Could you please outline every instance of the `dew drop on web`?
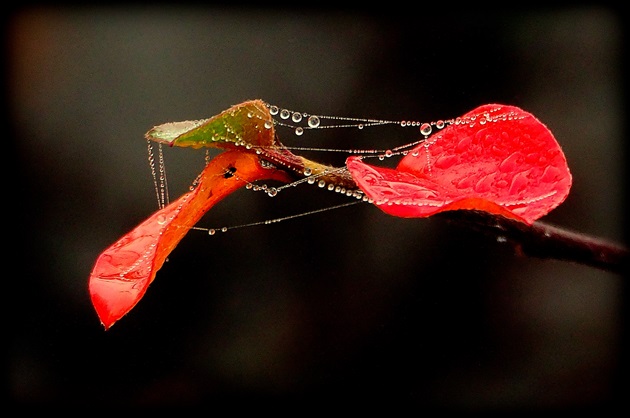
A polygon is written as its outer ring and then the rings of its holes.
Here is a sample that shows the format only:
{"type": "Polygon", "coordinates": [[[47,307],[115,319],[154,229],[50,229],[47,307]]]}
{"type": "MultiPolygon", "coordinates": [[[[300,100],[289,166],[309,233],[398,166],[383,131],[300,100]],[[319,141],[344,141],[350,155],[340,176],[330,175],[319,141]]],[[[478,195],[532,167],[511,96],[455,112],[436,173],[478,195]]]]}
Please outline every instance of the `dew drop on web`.
{"type": "Polygon", "coordinates": [[[432,130],[432,128],[430,124],[428,123],[423,123],[420,128],[420,130],[421,134],[425,136],[425,137],[431,134],[432,130]]]}
{"type": "Polygon", "coordinates": [[[309,127],[314,128],[315,128],[319,127],[320,123],[320,118],[314,115],[312,116],[310,116],[307,121],[309,127]]]}

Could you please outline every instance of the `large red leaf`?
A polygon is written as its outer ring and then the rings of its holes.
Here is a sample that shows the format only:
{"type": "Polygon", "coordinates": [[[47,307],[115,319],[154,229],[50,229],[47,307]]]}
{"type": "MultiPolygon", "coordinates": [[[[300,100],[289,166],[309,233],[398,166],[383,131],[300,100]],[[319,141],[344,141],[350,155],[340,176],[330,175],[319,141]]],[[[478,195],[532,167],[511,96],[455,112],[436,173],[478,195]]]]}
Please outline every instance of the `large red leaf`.
{"type": "Polygon", "coordinates": [[[89,290],[92,302],[103,325],[107,329],[134,307],[143,296],[167,257],[185,235],[211,207],[230,193],[252,181],[264,179],[290,181],[284,172],[262,167],[257,156],[252,153],[229,151],[219,155],[208,163],[199,177],[194,189],[155,213],[104,251],[98,258],[89,279],[89,290]]]}
{"type": "Polygon", "coordinates": [[[461,209],[481,210],[515,219],[530,224],[555,208],[565,200],[570,190],[572,179],[565,156],[550,130],[531,114],[517,107],[497,104],[480,106],[434,134],[407,154],[394,169],[373,166],[364,163],[361,157],[348,157],[347,167],[360,188],[386,213],[401,217],[426,217],[442,211],[461,209]]]}

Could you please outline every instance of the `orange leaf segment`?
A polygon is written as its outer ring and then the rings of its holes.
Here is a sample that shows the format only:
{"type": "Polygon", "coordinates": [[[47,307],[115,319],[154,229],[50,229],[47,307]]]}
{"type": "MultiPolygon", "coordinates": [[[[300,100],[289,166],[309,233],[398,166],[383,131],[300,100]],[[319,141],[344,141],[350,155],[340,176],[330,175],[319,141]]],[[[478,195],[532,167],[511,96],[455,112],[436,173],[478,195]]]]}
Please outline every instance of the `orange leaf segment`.
{"type": "Polygon", "coordinates": [[[530,224],[555,208],[565,200],[570,190],[572,179],[565,156],[550,130],[531,114],[513,106],[491,104],[478,107],[429,137],[405,156],[395,169],[372,166],[364,163],[360,157],[348,157],[347,167],[360,188],[386,213],[401,217],[425,217],[444,211],[461,209],[480,210],[514,219],[530,224]]]}
{"type": "Polygon", "coordinates": [[[105,329],[109,329],[113,324],[131,310],[143,296],[167,257],[185,235],[212,206],[234,191],[250,182],[265,179],[275,179],[281,181],[290,181],[285,172],[263,167],[255,154],[232,151],[227,151],[217,156],[208,163],[200,175],[194,189],[155,213],[104,251],[98,258],[89,279],[89,291],[93,305],[105,329]]]}

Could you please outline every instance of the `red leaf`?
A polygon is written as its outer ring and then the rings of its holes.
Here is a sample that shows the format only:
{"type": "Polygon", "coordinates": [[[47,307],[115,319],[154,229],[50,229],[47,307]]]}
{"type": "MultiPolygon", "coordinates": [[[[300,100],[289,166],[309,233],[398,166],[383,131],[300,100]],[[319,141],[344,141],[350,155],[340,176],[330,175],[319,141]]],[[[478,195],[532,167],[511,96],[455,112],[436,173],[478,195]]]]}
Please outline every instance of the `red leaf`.
{"type": "Polygon", "coordinates": [[[426,217],[442,211],[461,209],[481,210],[521,221],[530,224],[551,211],[565,200],[570,190],[572,179],[564,154],[549,129],[531,114],[513,106],[491,104],[478,107],[431,136],[407,154],[394,169],[372,166],[364,163],[360,157],[348,157],[347,167],[360,188],[386,213],[401,217],[426,217]]]}
{"type": "Polygon", "coordinates": [[[104,251],[98,258],[89,279],[89,290],[92,302],[103,325],[107,329],[132,309],[143,296],[167,257],[185,235],[213,205],[235,190],[252,181],[271,178],[283,181],[289,180],[284,172],[263,168],[259,163],[258,157],[251,153],[230,151],[219,155],[207,164],[200,176],[195,189],[185,194],[171,204],[155,213],[104,251]],[[234,169],[232,176],[225,176],[227,167],[234,169]]]}

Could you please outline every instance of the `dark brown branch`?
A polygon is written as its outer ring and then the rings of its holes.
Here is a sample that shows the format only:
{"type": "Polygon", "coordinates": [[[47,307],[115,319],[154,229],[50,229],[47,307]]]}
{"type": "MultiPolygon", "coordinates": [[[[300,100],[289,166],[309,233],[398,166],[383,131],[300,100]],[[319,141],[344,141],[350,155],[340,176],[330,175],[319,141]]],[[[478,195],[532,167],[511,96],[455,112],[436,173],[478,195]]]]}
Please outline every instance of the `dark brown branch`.
{"type": "Polygon", "coordinates": [[[533,257],[555,259],[578,263],[620,274],[626,274],[630,265],[630,251],[622,245],[580,233],[571,231],[538,221],[530,226],[517,221],[476,211],[464,210],[439,214],[451,222],[464,225],[491,235],[512,244],[522,254],[533,257]]]}

